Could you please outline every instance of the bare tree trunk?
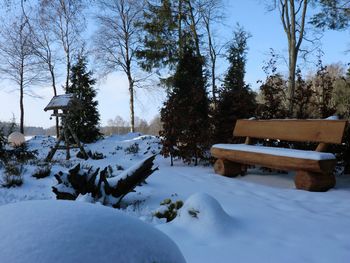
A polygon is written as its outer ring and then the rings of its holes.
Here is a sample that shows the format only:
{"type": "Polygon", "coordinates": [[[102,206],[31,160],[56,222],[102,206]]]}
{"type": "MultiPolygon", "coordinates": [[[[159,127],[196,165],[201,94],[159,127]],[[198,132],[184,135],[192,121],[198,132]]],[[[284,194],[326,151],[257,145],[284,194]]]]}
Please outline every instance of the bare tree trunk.
{"type": "Polygon", "coordinates": [[[205,19],[206,30],[208,35],[208,40],[209,52],[211,64],[211,77],[212,95],[214,106],[215,109],[217,104],[216,91],[216,60],[217,56],[214,45],[213,44],[210,27],[210,21],[205,19]]]}
{"type": "Polygon", "coordinates": [[[295,49],[291,48],[291,49],[289,52],[289,80],[288,84],[289,100],[289,107],[288,111],[289,113],[289,117],[293,117],[294,107],[294,98],[296,82],[296,73],[297,57],[295,49]]]}
{"type": "Polygon", "coordinates": [[[182,13],[183,12],[182,10],[183,0],[179,0],[178,7],[178,37],[179,53],[179,57],[182,57],[183,46],[182,39],[182,18],[183,20],[182,13]]]}
{"type": "Polygon", "coordinates": [[[301,44],[303,40],[305,32],[305,25],[307,9],[310,0],[302,0],[298,1],[292,0],[278,0],[279,4],[279,9],[284,30],[287,36],[288,41],[289,63],[289,81],[288,85],[289,101],[289,116],[292,117],[294,108],[295,80],[295,76],[297,63],[297,59],[301,44]],[[297,4],[297,6],[294,5],[297,4]]]}
{"type": "Polygon", "coordinates": [[[23,77],[23,72],[21,72],[20,89],[20,131],[23,135],[24,133],[24,94],[23,77]]]}
{"type": "Polygon", "coordinates": [[[24,111],[23,94],[24,94],[23,91],[23,85],[20,89],[20,131],[23,135],[24,133],[24,111]]]}
{"type": "Polygon", "coordinates": [[[193,10],[192,3],[191,5],[191,0],[187,0],[187,4],[188,4],[191,23],[191,27],[190,27],[192,31],[195,43],[196,51],[196,55],[199,57],[201,57],[200,46],[199,41],[199,37],[197,31],[197,26],[194,15],[193,10]]]}
{"type": "Polygon", "coordinates": [[[135,132],[134,119],[135,119],[134,114],[134,84],[130,74],[128,76],[129,86],[129,90],[130,102],[129,100],[130,106],[130,130],[131,132],[135,132]]]}
{"type": "Polygon", "coordinates": [[[66,90],[67,91],[69,87],[69,81],[70,69],[71,65],[70,60],[70,55],[69,51],[70,50],[66,51],[66,75],[67,73],[66,78],[66,82],[65,86],[66,90]]]}
{"type": "MultiPolygon", "coordinates": [[[[56,82],[55,77],[54,71],[51,65],[50,67],[50,72],[52,83],[53,90],[54,94],[54,96],[57,96],[56,82]]],[[[59,128],[59,117],[56,116],[55,118],[56,126],[56,138],[59,138],[60,133],[59,128]]]]}

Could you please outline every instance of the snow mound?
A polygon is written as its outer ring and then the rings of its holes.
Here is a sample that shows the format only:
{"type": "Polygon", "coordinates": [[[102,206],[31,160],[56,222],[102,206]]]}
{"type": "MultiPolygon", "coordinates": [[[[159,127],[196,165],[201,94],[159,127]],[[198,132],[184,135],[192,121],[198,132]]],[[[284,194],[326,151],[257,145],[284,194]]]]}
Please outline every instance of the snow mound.
{"type": "Polygon", "coordinates": [[[193,232],[195,235],[204,237],[206,236],[228,234],[232,229],[234,221],[223,209],[219,202],[211,196],[205,193],[197,193],[190,196],[185,202],[183,207],[179,210],[178,215],[173,222],[174,225],[186,228],[191,232],[193,232]]]}
{"type": "Polygon", "coordinates": [[[178,248],[172,240],[158,230],[135,218],[130,217],[119,211],[102,206],[70,201],[27,201],[0,207],[0,216],[1,220],[0,229],[1,242],[0,240],[1,262],[21,263],[72,262],[116,262],[120,263],[145,262],[185,262],[184,258],[178,248]]]}

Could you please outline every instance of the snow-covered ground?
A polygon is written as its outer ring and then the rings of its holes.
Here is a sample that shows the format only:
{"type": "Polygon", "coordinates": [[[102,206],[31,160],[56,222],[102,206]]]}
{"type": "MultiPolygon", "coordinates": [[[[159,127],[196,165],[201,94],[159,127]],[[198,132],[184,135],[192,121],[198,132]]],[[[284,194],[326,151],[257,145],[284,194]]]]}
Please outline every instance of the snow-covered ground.
{"type": "Polygon", "coordinates": [[[155,262],[181,263],[185,261],[176,244],[167,236],[155,228],[125,214],[100,205],[85,204],[80,202],[60,201],[33,201],[21,202],[1,207],[0,212],[1,219],[0,230],[1,239],[0,246],[1,253],[0,258],[1,262],[22,263],[34,262],[39,263],[73,263],[77,262],[92,263],[106,263],[113,262],[111,259],[116,259],[114,262],[124,263],[155,262]]]}
{"type": "MultiPolygon", "coordinates": [[[[177,160],[172,168],[168,159],[159,156],[155,159],[159,169],[147,179],[147,184],[136,188],[136,192],[128,194],[125,198],[122,212],[142,220],[166,234],[178,245],[187,262],[350,262],[350,175],[337,177],[337,187],[325,193],[313,193],[294,189],[293,174],[277,174],[265,173],[257,169],[250,170],[246,177],[230,178],[222,177],[214,174],[212,167],[200,167],[187,166],[177,160]],[[173,201],[181,200],[185,203],[174,220],[168,223],[152,215],[163,208],[159,204],[168,197],[173,201]]],[[[86,167],[104,167],[111,164],[115,174],[121,173],[117,167],[126,169],[146,157],[159,152],[160,148],[157,138],[150,136],[141,136],[137,134],[130,134],[123,136],[112,136],[87,146],[92,152],[96,151],[104,154],[105,158],[101,160],[83,160],[75,158],[65,162],[65,152],[61,151],[55,155],[51,175],[43,179],[36,179],[30,176],[36,167],[26,164],[23,185],[16,188],[0,188],[0,205],[27,200],[56,199],[50,188],[57,183],[53,175],[59,171],[66,171],[79,162],[86,167]],[[139,149],[137,153],[132,152],[137,143],[139,149]]],[[[37,136],[28,141],[29,148],[39,150],[39,158],[44,158],[55,139],[48,137],[37,136]]],[[[20,213],[17,218],[22,219],[20,213]]]]}

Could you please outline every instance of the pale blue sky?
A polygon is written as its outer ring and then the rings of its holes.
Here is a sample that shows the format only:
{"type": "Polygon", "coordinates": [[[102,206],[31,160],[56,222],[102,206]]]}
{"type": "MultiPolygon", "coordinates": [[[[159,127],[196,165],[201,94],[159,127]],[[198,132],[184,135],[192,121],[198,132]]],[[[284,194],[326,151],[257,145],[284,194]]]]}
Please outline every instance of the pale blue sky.
{"type": "MultiPolygon", "coordinates": [[[[225,23],[227,27],[220,27],[218,33],[222,39],[230,39],[237,22],[253,35],[248,42],[249,49],[246,70],[246,80],[253,88],[257,88],[256,80],[264,80],[265,75],[262,69],[263,63],[269,59],[269,49],[272,48],[282,55],[286,55],[287,49],[287,42],[277,12],[267,12],[266,8],[261,0],[234,0],[230,1],[226,0],[227,20],[225,23]]],[[[122,73],[117,73],[109,76],[108,78],[97,85],[98,91],[99,110],[101,115],[101,124],[105,125],[107,120],[119,115],[128,120],[129,113],[127,83],[122,73]]],[[[321,41],[323,50],[325,54],[323,58],[325,64],[342,62],[344,64],[350,62],[349,54],[344,52],[349,48],[349,31],[336,32],[334,31],[326,31],[321,41]]],[[[44,99],[25,98],[25,124],[37,126],[49,127],[54,125],[54,121],[49,119],[51,113],[45,113],[43,109],[51,98],[52,94],[51,87],[35,89],[44,99]]],[[[154,90],[150,92],[137,90],[136,115],[149,120],[157,114],[164,98],[164,94],[160,91],[154,90]]],[[[12,89],[10,84],[0,83],[0,120],[5,121],[10,120],[13,113],[18,121],[19,115],[19,109],[17,92],[9,93],[8,91],[12,89]]],[[[300,60],[302,70],[305,75],[313,69],[313,64],[305,63],[300,60]]],[[[282,58],[279,62],[279,69],[282,73],[286,74],[286,63],[282,58]]],[[[227,66],[225,62],[221,61],[218,66],[223,70],[227,66]]]]}

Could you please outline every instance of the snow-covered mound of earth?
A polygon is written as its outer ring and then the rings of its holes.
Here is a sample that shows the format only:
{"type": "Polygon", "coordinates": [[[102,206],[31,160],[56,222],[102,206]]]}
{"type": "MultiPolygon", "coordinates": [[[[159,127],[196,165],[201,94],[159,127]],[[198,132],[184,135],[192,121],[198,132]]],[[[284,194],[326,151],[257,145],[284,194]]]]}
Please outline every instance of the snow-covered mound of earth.
{"type": "Polygon", "coordinates": [[[86,204],[81,202],[61,201],[29,201],[0,206],[0,216],[1,220],[0,229],[0,252],[0,262],[22,263],[48,263],[75,262],[93,263],[114,262],[123,263],[156,262],[179,263],[185,262],[184,258],[175,243],[163,233],[141,221],[116,210],[99,205],[86,204]]]}
{"type": "Polygon", "coordinates": [[[196,236],[202,238],[209,237],[213,235],[217,235],[228,234],[232,231],[234,223],[233,218],[228,215],[223,209],[219,202],[211,196],[205,193],[197,193],[192,195],[185,201],[184,205],[180,210],[176,219],[171,223],[180,228],[186,229],[196,236]]]}

